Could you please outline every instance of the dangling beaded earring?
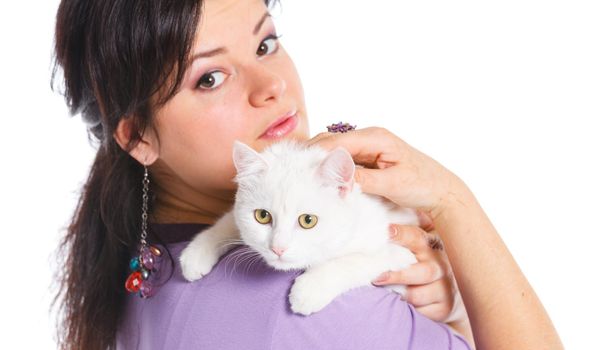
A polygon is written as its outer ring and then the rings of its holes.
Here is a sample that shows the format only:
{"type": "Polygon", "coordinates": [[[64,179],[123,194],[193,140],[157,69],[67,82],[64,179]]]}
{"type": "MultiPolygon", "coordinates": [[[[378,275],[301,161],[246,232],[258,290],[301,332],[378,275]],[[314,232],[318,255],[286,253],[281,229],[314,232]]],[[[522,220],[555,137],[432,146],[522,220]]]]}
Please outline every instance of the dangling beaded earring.
{"type": "Polygon", "coordinates": [[[143,192],[142,199],[141,232],[139,246],[139,255],[134,257],[130,261],[129,266],[132,272],[128,277],[125,284],[126,289],[131,293],[135,293],[139,292],[140,298],[147,298],[153,295],[153,286],[150,277],[156,272],[159,265],[159,260],[162,252],[154,246],[149,246],[146,240],[147,236],[148,200],[148,191],[149,187],[148,170],[144,162],[143,192]]]}

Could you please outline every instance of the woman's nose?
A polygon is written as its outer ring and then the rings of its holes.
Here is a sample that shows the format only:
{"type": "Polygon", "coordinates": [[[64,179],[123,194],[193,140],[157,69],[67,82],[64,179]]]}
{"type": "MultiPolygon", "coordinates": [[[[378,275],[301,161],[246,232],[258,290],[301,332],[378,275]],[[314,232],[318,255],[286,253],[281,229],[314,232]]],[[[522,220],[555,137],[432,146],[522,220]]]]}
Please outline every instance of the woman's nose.
{"type": "Polygon", "coordinates": [[[286,81],[279,75],[265,67],[258,66],[258,67],[251,69],[251,90],[249,98],[251,105],[255,107],[262,107],[279,99],[284,95],[286,88],[286,81]]]}

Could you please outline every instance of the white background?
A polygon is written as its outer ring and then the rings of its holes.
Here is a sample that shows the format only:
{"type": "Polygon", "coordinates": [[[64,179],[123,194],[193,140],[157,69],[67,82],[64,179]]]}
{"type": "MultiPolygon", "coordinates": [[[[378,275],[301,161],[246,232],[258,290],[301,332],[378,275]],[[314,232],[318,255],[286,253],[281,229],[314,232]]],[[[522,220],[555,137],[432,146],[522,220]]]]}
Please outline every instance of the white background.
{"type": "MultiPolygon", "coordinates": [[[[589,240],[590,156],[590,8],[588,1],[389,1],[283,0],[283,11],[275,11],[283,43],[295,61],[303,81],[313,134],[325,130],[325,125],[342,120],[364,126],[383,125],[460,176],[471,187],[545,305],[567,349],[589,349],[588,317],[590,313],[588,260],[589,240]]],[[[78,117],[69,118],[62,98],[49,89],[50,63],[56,0],[3,2],[0,6],[0,110],[2,114],[0,130],[0,215],[2,221],[0,315],[3,348],[54,348],[53,321],[49,314],[50,286],[55,265],[51,255],[71,214],[94,153],[86,139],[85,128],[78,117]]]]}

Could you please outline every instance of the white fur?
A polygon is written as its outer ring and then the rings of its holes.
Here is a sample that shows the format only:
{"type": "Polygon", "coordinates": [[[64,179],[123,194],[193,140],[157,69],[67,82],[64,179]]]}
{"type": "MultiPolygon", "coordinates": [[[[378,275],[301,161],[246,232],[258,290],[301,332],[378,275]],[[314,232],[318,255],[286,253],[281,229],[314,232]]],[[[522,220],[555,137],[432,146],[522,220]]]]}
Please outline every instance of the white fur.
{"type": "MultiPolygon", "coordinates": [[[[354,164],[349,154],[341,147],[330,152],[318,147],[305,147],[293,141],[283,141],[274,144],[259,154],[245,145],[238,142],[234,145],[234,163],[238,172],[235,180],[239,185],[233,210],[224,215],[215,225],[197,235],[182,253],[180,259],[183,274],[187,280],[192,281],[200,278],[209,272],[220,256],[228,250],[230,244],[241,241],[262,256],[269,265],[278,270],[306,269],[304,273],[298,276],[290,291],[289,299],[293,312],[308,315],[323,308],[339,295],[353,288],[367,285],[384,271],[403,269],[416,262],[415,256],[407,249],[390,241],[388,231],[389,223],[418,225],[418,218],[414,210],[399,207],[378,197],[362,193],[358,185],[354,183],[354,164]],[[300,214],[311,214],[319,217],[316,226],[310,229],[303,229],[298,222],[300,214]],[[255,209],[265,209],[272,214],[272,222],[264,225],[257,222],[254,215],[255,209]],[[272,245],[286,250],[280,257],[271,250],[272,245]]],[[[402,295],[406,290],[403,285],[394,285],[388,287],[402,295]]]]}

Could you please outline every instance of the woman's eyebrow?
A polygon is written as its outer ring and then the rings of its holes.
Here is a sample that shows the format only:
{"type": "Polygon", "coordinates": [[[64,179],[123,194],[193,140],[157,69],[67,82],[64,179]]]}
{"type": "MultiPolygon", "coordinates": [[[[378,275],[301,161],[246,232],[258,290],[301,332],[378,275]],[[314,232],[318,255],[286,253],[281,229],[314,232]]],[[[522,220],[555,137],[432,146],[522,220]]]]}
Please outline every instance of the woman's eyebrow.
{"type": "MultiPolygon", "coordinates": [[[[214,49],[195,54],[190,58],[189,63],[190,64],[196,60],[200,58],[212,57],[213,56],[220,54],[227,53],[227,48],[223,47],[219,47],[214,49]]],[[[259,32],[266,19],[267,18],[272,16],[267,12],[265,12],[265,13],[262,17],[257,23],[253,31],[253,35],[257,35],[259,32]]]]}
{"type": "Polygon", "coordinates": [[[265,12],[265,13],[256,25],[253,32],[253,35],[257,35],[259,31],[266,19],[267,18],[272,16],[267,12],[265,12]]]}

